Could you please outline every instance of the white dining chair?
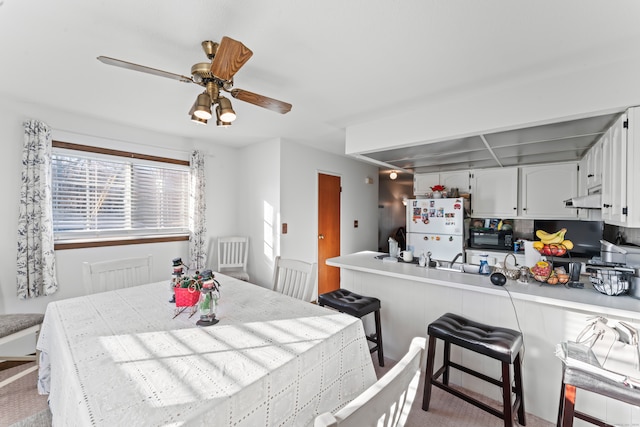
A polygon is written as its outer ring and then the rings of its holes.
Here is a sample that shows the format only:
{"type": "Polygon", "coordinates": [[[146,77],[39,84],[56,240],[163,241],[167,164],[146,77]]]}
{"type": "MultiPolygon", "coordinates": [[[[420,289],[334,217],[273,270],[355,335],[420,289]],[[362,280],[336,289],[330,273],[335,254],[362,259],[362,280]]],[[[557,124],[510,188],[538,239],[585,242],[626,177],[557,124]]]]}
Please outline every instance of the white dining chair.
{"type": "Polygon", "coordinates": [[[314,288],[316,281],[317,263],[309,263],[292,259],[285,259],[277,256],[275,260],[273,282],[273,290],[280,293],[309,302],[312,301],[314,294],[314,288]]]}
{"type": "Polygon", "coordinates": [[[314,427],[360,427],[373,426],[400,427],[404,426],[418,388],[426,345],[426,337],[415,337],[412,341],[408,352],[400,361],[374,384],[340,410],[334,414],[328,413],[321,414],[315,419],[314,427]]]}
{"type": "Polygon", "coordinates": [[[90,294],[135,286],[151,282],[152,272],[152,255],[144,257],[138,257],[95,262],[91,263],[87,262],[83,262],[83,281],[86,294],[90,294]]]}
{"type": "Polygon", "coordinates": [[[1,388],[38,369],[39,368],[38,359],[38,354],[35,347],[42,322],[44,318],[44,314],[30,313],[22,313],[18,314],[6,314],[0,315],[0,348],[1,350],[5,345],[14,341],[24,339],[31,334],[34,338],[33,347],[35,355],[16,356],[14,355],[5,355],[4,351],[0,350],[0,359],[4,361],[36,361],[35,365],[20,371],[0,382],[0,388],[1,388]]]}
{"type": "Polygon", "coordinates": [[[218,272],[247,282],[251,279],[247,271],[247,265],[249,242],[249,238],[244,236],[230,236],[228,237],[220,237],[218,240],[218,272]]]}

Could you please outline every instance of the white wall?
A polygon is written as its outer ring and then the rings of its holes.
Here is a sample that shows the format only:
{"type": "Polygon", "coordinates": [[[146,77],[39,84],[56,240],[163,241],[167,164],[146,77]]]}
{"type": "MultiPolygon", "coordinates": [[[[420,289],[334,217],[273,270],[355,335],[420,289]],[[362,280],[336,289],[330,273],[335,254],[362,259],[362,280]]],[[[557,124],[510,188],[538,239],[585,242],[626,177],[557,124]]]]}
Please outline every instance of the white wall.
{"type": "Polygon", "coordinates": [[[4,152],[0,159],[0,168],[4,191],[4,207],[0,211],[0,235],[4,236],[0,244],[0,313],[27,312],[44,312],[47,302],[82,295],[81,268],[82,262],[153,254],[154,280],[170,279],[171,259],[178,256],[188,259],[188,242],[178,242],[56,251],[56,257],[59,291],[51,296],[25,300],[19,300],[16,295],[16,244],[23,136],[22,121],[34,118],[44,121],[54,129],[53,134],[54,138],[83,144],[104,146],[108,148],[123,149],[156,155],[187,159],[194,148],[202,149],[206,153],[207,205],[207,219],[209,236],[236,232],[237,223],[235,199],[238,193],[238,182],[232,178],[237,172],[238,150],[214,145],[215,141],[195,141],[169,135],[159,134],[48,109],[3,98],[0,102],[0,138],[4,152]]]}
{"type": "Polygon", "coordinates": [[[341,200],[341,253],[346,254],[363,250],[376,250],[378,230],[377,205],[378,197],[378,167],[287,141],[283,141],[281,157],[281,223],[288,223],[288,233],[281,236],[281,253],[282,257],[295,258],[310,262],[317,262],[317,222],[318,173],[322,173],[340,176],[342,189],[341,200]],[[365,182],[367,177],[373,179],[373,185],[365,182]],[[354,220],[358,221],[359,227],[354,229],[354,220]]]}
{"type": "Polygon", "coordinates": [[[16,237],[23,137],[22,121],[34,118],[44,121],[53,128],[54,139],[163,156],[187,159],[194,148],[206,153],[208,266],[215,269],[217,265],[216,238],[223,235],[248,234],[251,240],[249,271],[253,282],[263,286],[271,286],[273,259],[277,254],[315,262],[317,258],[317,176],[319,172],[340,175],[342,183],[341,252],[345,254],[361,250],[377,248],[377,204],[378,190],[377,167],[333,154],[277,139],[237,149],[215,145],[215,141],[192,140],[142,130],[5,99],[0,102],[0,139],[3,145],[3,154],[0,158],[0,166],[4,188],[5,209],[0,210],[0,232],[4,238],[0,245],[0,313],[27,312],[44,312],[47,302],[83,295],[81,272],[82,262],[153,254],[154,280],[169,279],[171,259],[178,256],[188,260],[188,242],[177,242],[56,251],[59,291],[51,296],[19,301],[16,295],[16,237]],[[282,221],[289,223],[289,234],[280,235],[282,221]],[[270,207],[270,215],[265,222],[265,206],[270,207]],[[365,184],[366,177],[373,178],[373,184],[365,184]],[[353,221],[358,219],[359,227],[354,229],[353,221]]]}
{"type": "Polygon", "coordinates": [[[280,180],[280,141],[276,139],[267,142],[255,144],[242,149],[240,162],[243,171],[240,175],[241,190],[237,196],[235,207],[239,224],[238,231],[240,235],[248,235],[250,239],[250,248],[248,262],[248,271],[252,282],[268,288],[271,287],[274,260],[279,251],[279,237],[278,220],[280,213],[280,201],[281,197],[280,180]]]}
{"type": "Polygon", "coordinates": [[[350,154],[410,145],[422,142],[439,141],[486,132],[519,128],[534,124],[540,124],[580,117],[587,117],[606,112],[621,111],[626,107],[640,105],[640,86],[637,81],[640,70],[640,57],[617,46],[612,46],[619,54],[602,56],[601,62],[589,65],[576,62],[562,73],[550,74],[542,70],[533,77],[528,73],[522,73],[522,77],[515,75],[495,85],[489,86],[478,86],[476,90],[462,92],[448,91],[442,95],[422,100],[424,104],[412,111],[398,113],[397,115],[352,126],[346,129],[346,153],[350,154]]]}

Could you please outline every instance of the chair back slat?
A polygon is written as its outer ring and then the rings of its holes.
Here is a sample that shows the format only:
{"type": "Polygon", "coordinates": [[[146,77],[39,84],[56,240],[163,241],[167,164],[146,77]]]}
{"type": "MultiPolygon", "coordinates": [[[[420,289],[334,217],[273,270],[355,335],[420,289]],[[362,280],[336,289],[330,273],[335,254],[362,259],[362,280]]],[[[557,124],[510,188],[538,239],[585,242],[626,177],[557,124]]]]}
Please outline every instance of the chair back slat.
{"type": "Polygon", "coordinates": [[[229,237],[220,237],[218,240],[218,271],[223,274],[227,274],[227,271],[232,270],[239,270],[243,273],[242,276],[248,280],[247,267],[247,262],[249,245],[249,241],[248,237],[242,236],[233,236],[229,237]]]}
{"type": "Polygon", "coordinates": [[[88,262],[83,263],[83,280],[86,293],[90,294],[135,286],[151,282],[152,272],[152,255],[145,257],[130,258],[113,260],[90,263],[88,262]]]}
{"type": "Polygon", "coordinates": [[[312,301],[314,294],[316,279],[317,264],[313,263],[307,263],[302,261],[290,259],[284,259],[278,256],[275,261],[273,285],[273,290],[292,297],[306,301],[312,301]]]}

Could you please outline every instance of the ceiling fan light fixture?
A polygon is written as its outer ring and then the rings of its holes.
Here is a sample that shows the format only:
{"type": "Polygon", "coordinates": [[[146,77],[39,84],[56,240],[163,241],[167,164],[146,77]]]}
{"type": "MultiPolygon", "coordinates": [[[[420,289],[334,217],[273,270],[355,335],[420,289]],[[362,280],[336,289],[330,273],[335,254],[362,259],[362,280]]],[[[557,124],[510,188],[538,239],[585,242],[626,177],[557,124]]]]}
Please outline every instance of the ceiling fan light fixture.
{"type": "Polygon", "coordinates": [[[233,124],[230,122],[226,122],[220,119],[219,110],[220,109],[216,108],[216,124],[218,127],[222,127],[224,128],[229,127],[233,124]]]}
{"type": "Polygon", "coordinates": [[[231,123],[236,119],[236,115],[232,107],[231,102],[228,98],[220,97],[218,104],[218,114],[221,121],[231,123]]]}
{"type": "Polygon", "coordinates": [[[197,117],[195,114],[192,114],[191,117],[191,121],[198,124],[205,125],[207,124],[208,120],[197,117]]]}
{"type": "Polygon", "coordinates": [[[211,106],[211,99],[208,93],[205,92],[198,95],[196,102],[194,111],[193,115],[201,119],[207,120],[212,117],[211,106]]]}

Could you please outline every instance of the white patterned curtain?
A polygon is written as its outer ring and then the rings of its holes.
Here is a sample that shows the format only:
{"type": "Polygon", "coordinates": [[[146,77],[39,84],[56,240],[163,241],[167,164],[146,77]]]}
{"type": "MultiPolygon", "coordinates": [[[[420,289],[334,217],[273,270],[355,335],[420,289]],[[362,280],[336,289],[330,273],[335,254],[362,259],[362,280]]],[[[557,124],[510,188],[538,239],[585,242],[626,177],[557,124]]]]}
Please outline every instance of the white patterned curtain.
{"type": "Polygon", "coordinates": [[[190,267],[199,270],[205,268],[206,258],[206,222],[205,217],[206,211],[205,188],[204,155],[198,150],[192,152],[190,160],[190,226],[189,251],[190,259],[190,267]]]}
{"type": "Polygon", "coordinates": [[[45,123],[35,120],[23,122],[24,130],[24,142],[22,162],[22,176],[20,198],[18,227],[17,274],[17,294],[20,299],[33,298],[43,295],[50,295],[56,292],[58,288],[56,277],[52,215],[51,190],[51,130],[45,123]]]}

